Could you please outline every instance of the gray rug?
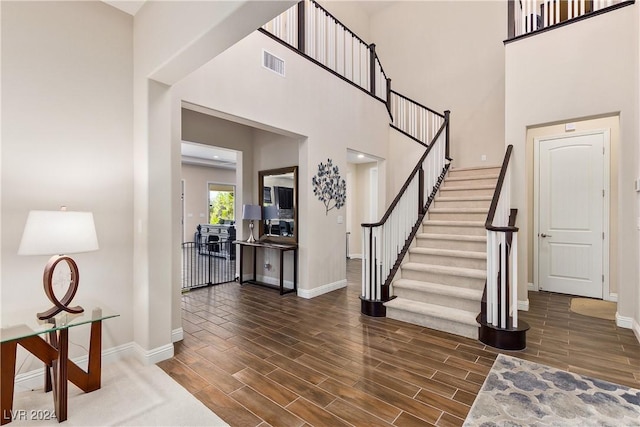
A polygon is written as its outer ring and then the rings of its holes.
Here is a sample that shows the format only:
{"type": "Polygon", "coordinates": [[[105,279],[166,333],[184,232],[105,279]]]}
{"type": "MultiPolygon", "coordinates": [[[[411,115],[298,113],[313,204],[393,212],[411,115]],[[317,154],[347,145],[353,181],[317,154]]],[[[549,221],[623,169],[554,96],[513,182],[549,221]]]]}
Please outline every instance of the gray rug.
{"type": "Polygon", "coordinates": [[[640,426],[640,390],[575,374],[501,354],[496,360],[465,421],[464,426],[607,426],[615,427],[628,426],[640,426]]]}

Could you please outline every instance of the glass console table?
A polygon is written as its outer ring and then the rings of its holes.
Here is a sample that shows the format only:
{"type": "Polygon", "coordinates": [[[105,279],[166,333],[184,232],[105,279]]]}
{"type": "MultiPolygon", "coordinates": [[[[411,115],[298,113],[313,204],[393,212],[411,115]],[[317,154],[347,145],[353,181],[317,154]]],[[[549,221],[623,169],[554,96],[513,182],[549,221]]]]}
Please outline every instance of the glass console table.
{"type": "Polygon", "coordinates": [[[102,321],[120,315],[95,309],[78,314],[61,313],[51,319],[49,323],[36,324],[36,311],[33,312],[34,325],[20,324],[0,329],[1,375],[1,412],[0,425],[10,423],[14,417],[13,406],[17,345],[21,346],[45,363],[45,392],[53,391],[55,414],[58,422],[66,421],[67,417],[67,386],[70,381],[85,392],[95,391],[101,387],[101,369],[102,321]],[[86,372],[68,358],[69,328],[87,324],[91,326],[88,362],[88,368],[86,372]]]}

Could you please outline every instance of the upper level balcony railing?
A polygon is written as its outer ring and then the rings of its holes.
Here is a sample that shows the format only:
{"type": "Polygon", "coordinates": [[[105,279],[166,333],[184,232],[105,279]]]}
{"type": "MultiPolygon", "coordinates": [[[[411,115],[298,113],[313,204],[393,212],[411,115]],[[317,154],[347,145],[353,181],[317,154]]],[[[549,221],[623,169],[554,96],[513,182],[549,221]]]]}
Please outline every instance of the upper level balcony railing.
{"type": "Polygon", "coordinates": [[[629,5],[635,1],[611,0],[508,0],[508,33],[509,39],[515,38],[560,25],[629,5]]]}

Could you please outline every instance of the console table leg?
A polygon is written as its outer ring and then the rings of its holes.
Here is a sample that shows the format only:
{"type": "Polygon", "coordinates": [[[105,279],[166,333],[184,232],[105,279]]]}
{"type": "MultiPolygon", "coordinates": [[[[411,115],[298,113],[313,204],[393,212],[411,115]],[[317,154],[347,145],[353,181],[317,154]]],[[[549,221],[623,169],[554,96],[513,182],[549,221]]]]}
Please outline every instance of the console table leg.
{"type": "Polygon", "coordinates": [[[54,380],[56,392],[56,395],[54,396],[56,416],[59,422],[67,420],[67,401],[68,385],[67,381],[68,375],[68,329],[64,328],[59,331],[58,344],[58,358],[54,363],[54,380]]]}
{"type": "Polygon", "coordinates": [[[279,280],[280,290],[280,295],[284,295],[284,282],[283,278],[284,274],[284,251],[280,251],[280,276],[279,280]]]}
{"type": "Polygon", "coordinates": [[[87,390],[83,390],[86,392],[90,392],[99,389],[101,386],[101,334],[102,329],[101,321],[96,321],[91,324],[90,340],[88,366],[88,371],[87,390]]]}
{"type": "Polygon", "coordinates": [[[1,376],[0,380],[1,394],[0,400],[1,412],[0,425],[6,424],[12,421],[12,410],[14,386],[17,343],[17,341],[10,341],[1,344],[0,350],[2,354],[1,361],[1,376]]]}

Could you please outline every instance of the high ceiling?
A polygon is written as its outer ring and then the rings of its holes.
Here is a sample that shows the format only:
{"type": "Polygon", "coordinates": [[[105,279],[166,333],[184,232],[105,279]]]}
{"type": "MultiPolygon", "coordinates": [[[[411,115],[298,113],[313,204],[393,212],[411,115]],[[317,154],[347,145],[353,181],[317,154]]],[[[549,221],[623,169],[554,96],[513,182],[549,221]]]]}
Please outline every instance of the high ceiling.
{"type": "Polygon", "coordinates": [[[125,12],[135,17],[135,15],[142,6],[146,0],[103,0],[104,2],[125,12]]]}

